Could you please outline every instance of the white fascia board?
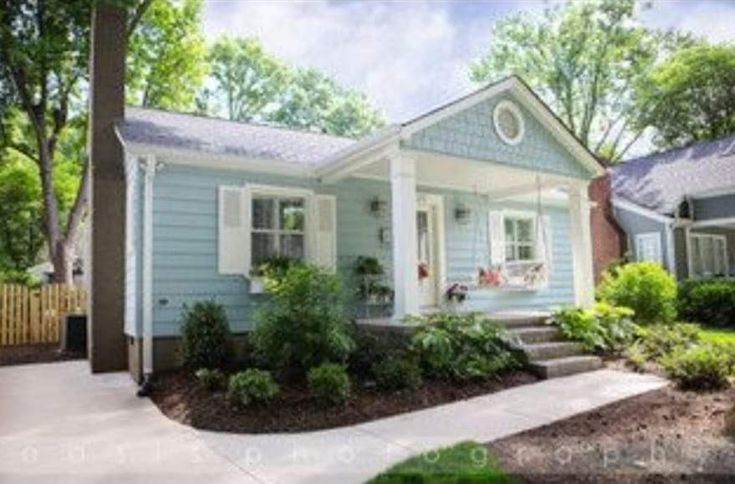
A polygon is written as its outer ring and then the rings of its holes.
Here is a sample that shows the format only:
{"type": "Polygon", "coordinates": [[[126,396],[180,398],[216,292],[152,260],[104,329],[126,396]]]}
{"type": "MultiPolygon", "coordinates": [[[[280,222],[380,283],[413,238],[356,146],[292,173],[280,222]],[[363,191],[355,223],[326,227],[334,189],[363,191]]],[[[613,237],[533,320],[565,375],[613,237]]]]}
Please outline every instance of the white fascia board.
{"type": "Polygon", "coordinates": [[[259,159],[212,153],[197,150],[163,147],[157,145],[127,142],[123,145],[127,153],[136,156],[154,155],[160,161],[165,163],[215,169],[223,169],[275,174],[312,178],[316,177],[315,167],[305,164],[284,162],[280,160],[259,159]]]}
{"type": "Polygon", "coordinates": [[[619,198],[613,197],[612,200],[612,205],[617,208],[634,213],[658,222],[666,224],[673,224],[674,219],[658,213],[654,211],[631,202],[619,198]]]}
{"type": "Polygon", "coordinates": [[[709,219],[707,220],[695,221],[690,224],[691,228],[714,227],[722,225],[726,225],[735,224],[735,217],[727,217],[725,218],[709,219]]]}
{"type": "Polygon", "coordinates": [[[334,182],[374,162],[399,150],[399,139],[400,127],[391,125],[380,133],[369,137],[335,154],[320,164],[316,170],[316,175],[326,182],[334,182]]]}
{"type": "Polygon", "coordinates": [[[735,189],[728,187],[730,188],[713,189],[709,190],[705,190],[698,192],[693,192],[688,195],[690,198],[699,199],[704,199],[730,195],[735,195],[735,189]]]}

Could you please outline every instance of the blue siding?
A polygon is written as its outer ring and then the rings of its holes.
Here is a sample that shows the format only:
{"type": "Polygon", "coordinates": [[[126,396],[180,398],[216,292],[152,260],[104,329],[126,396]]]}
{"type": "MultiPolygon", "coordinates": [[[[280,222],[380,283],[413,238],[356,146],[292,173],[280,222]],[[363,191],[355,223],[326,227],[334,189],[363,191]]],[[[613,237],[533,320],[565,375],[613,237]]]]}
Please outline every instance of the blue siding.
{"type": "Polygon", "coordinates": [[[697,199],[694,200],[694,219],[698,221],[725,218],[730,218],[735,217],[735,194],[729,194],[720,196],[697,199]]]}
{"type": "Polygon", "coordinates": [[[404,145],[413,149],[484,161],[494,162],[534,170],[581,178],[588,178],[592,176],[519,102],[506,96],[489,99],[426,128],[413,135],[404,145]],[[493,123],[493,111],[498,102],[511,99],[521,109],[525,125],[525,136],[518,145],[508,145],[497,136],[493,123]]]}
{"type": "Polygon", "coordinates": [[[632,257],[634,258],[637,251],[636,242],[636,235],[646,233],[658,233],[660,237],[664,264],[665,267],[671,267],[669,259],[670,250],[668,248],[668,241],[666,224],[660,221],[652,219],[640,214],[616,207],[614,207],[614,213],[616,220],[620,226],[628,236],[628,247],[632,257]]]}

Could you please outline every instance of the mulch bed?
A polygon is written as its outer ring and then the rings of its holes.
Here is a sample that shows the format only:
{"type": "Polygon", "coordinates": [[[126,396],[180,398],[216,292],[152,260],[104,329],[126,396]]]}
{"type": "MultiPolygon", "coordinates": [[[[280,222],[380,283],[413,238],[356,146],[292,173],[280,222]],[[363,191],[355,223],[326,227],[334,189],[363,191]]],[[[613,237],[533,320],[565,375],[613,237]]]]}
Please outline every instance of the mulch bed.
{"type": "Polygon", "coordinates": [[[613,404],[560,422],[536,429],[489,444],[489,448],[506,471],[525,482],[549,484],[604,483],[735,482],[735,435],[727,436],[725,432],[725,415],[735,404],[735,389],[709,393],[682,392],[671,386],[666,388],[613,404]]]}
{"type": "Polygon", "coordinates": [[[0,347],[0,366],[6,366],[37,363],[44,363],[73,360],[83,358],[83,355],[65,352],[59,352],[59,344],[35,344],[33,345],[7,346],[0,347]]]}
{"type": "Polygon", "coordinates": [[[224,393],[210,393],[200,387],[190,372],[179,370],[158,375],[155,381],[151,398],[163,413],[173,419],[196,428],[218,431],[242,433],[295,432],[332,428],[355,424],[493,392],[537,381],[536,376],[520,371],[508,373],[496,380],[463,384],[441,381],[427,381],[418,390],[387,393],[354,385],[352,397],[344,406],[326,407],[312,400],[305,386],[291,385],[282,385],[280,395],[268,405],[237,409],[231,406],[224,393]]]}

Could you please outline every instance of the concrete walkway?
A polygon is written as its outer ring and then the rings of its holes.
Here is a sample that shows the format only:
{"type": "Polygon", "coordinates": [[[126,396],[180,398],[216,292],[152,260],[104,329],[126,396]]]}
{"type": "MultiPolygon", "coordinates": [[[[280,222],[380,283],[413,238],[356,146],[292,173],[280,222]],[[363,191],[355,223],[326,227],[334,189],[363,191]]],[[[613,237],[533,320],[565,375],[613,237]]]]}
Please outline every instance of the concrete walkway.
{"type": "Polygon", "coordinates": [[[90,376],[85,361],[0,368],[0,482],[27,483],[146,482],[167,483],[205,482],[209,484],[230,483],[359,483],[380,472],[390,465],[420,452],[464,440],[490,441],[574,415],[606,404],[665,386],[667,382],[653,376],[604,370],[546,381],[464,401],[345,428],[307,433],[271,435],[241,435],[198,431],[168,420],[148,401],[134,396],[135,387],[126,374],[90,376]]]}

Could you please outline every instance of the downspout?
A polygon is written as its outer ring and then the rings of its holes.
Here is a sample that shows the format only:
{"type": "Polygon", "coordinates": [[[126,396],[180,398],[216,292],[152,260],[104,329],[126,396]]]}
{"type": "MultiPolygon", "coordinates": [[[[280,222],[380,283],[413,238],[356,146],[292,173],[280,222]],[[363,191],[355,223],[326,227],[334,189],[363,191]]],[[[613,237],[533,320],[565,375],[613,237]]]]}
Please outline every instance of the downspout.
{"type": "Polygon", "coordinates": [[[137,395],[142,397],[149,396],[151,389],[151,376],[153,372],[153,302],[152,285],[153,269],[152,265],[153,199],[153,182],[156,170],[156,160],[154,155],[146,155],[142,163],[144,178],[143,196],[142,251],[143,258],[142,271],[142,312],[143,334],[143,380],[137,395]]]}

